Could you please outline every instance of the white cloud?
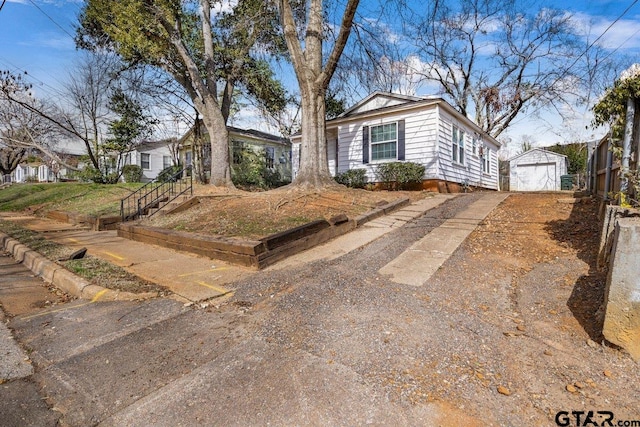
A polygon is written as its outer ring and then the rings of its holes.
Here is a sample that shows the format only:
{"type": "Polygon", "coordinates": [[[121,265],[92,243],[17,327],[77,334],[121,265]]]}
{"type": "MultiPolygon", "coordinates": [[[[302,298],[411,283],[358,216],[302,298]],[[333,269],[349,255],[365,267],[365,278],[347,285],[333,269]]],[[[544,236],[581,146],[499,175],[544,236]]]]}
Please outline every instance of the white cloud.
{"type": "Polygon", "coordinates": [[[640,18],[621,19],[614,23],[614,21],[600,16],[594,16],[583,13],[575,13],[572,18],[575,27],[591,44],[601,35],[603,36],[598,40],[597,45],[606,49],[629,49],[640,48],[640,37],[637,37],[640,32],[640,18]]]}

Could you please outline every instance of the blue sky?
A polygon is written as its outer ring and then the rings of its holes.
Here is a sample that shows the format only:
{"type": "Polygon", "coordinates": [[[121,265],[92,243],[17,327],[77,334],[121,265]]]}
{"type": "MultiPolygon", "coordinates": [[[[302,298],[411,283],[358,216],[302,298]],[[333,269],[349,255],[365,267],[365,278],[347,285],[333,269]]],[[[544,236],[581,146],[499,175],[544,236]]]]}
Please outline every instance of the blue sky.
{"type": "MultiPolygon", "coordinates": [[[[83,2],[79,0],[7,0],[0,12],[0,70],[10,70],[14,72],[28,72],[37,92],[52,94],[59,82],[65,79],[67,71],[78,54],[73,41],[77,17],[83,2]]],[[[640,0],[607,1],[603,0],[589,1],[564,1],[562,6],[575,15],[577,19],[592,23],[592,39],[608,30],[598,43],[615,53],[635,56],[640,63],[640,0]],[[624,13],[629,8],[622,18],[607,30],[610,25],[624,13]]],[[[514,140],[522,133],[537,135],[542,131],[525,120],[520,120],[511,134],[514,140]]],[[[559,3],[546,0],[551,7],[557,7],[559,3]]],[[[367,0],[361,0],[362,5],[366,8],[367,0]]]]}

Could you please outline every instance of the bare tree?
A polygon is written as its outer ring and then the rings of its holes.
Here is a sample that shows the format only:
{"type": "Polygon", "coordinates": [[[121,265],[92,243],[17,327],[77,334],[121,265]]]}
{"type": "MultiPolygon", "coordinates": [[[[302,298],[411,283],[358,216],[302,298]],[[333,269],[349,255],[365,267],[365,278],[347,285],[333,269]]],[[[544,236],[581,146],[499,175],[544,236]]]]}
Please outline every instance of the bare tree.
{"type": "Polygon", "coordinates": [[[326,107],[325,100],[326,92],[348,39],[359,0],[347,0],[333,48],[324,62],[323,60],[323,44],[326,34],[325,12],[322,0],[311,0],[302,4],[296,1],[286,0],[278,0],[277,3],[284,35],[299,85],[301,97],[302,117],[302,138],[300,170],[293,184],[305,186],[320,187],[334,184],[328,166],[325,123],[326,107]]]}
{"type": "Polygon", "coordinates": [[[28,153],[41,153],[56,163],[72,169],[60,156],[57,150],[57,139],[59,135],[55,126],[43,116],[44,113],[53,114],[52,108],[32,97],[29,91],[22,83],[22,79],[3,71],[0,81],[0,171],[4,174],[11,174],[28,153]]]}
{"type": "MultiPolygon", "coordinates": [[[[417,48],[416,53],[425,67],[419,71],[424,81],[438,84],[442,95],[462,113],[471,117],[487,132],[495,137],[499,136],[520,113],[533,106],[553,108],[566,102],[575,102],[577,96],[587,88],[597,70],[591,68],[591,76],[586,68],[589,58],[584,55],[587,47],[572,20],[572,16],[565,11],[543,8],[532,14],[525,11],[532,9],[530,4],[525,5],[519,0],[437,0],[423,5],[421,9],[411,11],[413,18],[409,30],[417,48]]],[[[598,49],[591,46],[591,55],[598,49]]]]}
{"type": "Polygon", "coordinates": [[[90,164],[89,169],[93,172],[87,176],[95,182],[112,182],[117,179],[120,173],[119,166],[115,172],[110,169],[111,159],[129,150],[137,143],[142,142],[142,137],[149,136],[152,120],[148,119],[136,97],[136,91],[130,87],[126,92],[122,87],[124,81],[122,75],[129,72],[116,55],[103,53],[97,54],[92,53],[82,57],[69,73],[68,77],[56,99],[34,100],[31,94],[31,87],[22,76],[4,72],[0,81],[0,92],[6,101],[18,110],[27,111],[41,122],[47,124],[47,133],[30,133],[22,139],[22,144],[28,144],[35,147],[59,163],[65,165],[63,161],[51,147],[52,142],[62,139],[81,144],[90,164]],[[131,118],[139,124],[144,124],[146,128],[139,134],[133,131],[131,118]],[[131,141],[125,141],[129,136],[131,141]]]}

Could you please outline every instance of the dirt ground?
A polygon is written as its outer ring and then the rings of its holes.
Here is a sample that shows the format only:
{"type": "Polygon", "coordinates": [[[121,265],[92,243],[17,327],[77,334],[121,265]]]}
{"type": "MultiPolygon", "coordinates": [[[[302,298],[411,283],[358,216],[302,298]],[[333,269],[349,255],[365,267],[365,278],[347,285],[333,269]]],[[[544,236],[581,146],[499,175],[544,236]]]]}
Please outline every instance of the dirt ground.
{"type": "Polygon", "coordinates": [[[319,219],[328,219],[339,214],[345,214],[350,217],[355,217],[382,204],[406,197],[413,202],[434,193],[415,191],[369,191],[338,186],[326,189],[321,192],[296,189],[286,187],[266,192],[251,192],[223,189],[211,186],[196,186],[193,193],[200,198],[200,204],[184,212],[165,216],[155,216],[150,219],[149,225],[205,234],[254,238],[259,238],[319,219]]]}
{"type": "Polygon", "coordinates": [[[514,411],[520,414],[524,426],[534,421],[540,422],[540,411],[549,417],[549,425],[553,425],[558,411],[568,411],[573,425],[578,425],[572,411],[594,411],[594,421],[599,422],[597,411],[613,411],[617,420],[640,420],[640,373],[637,365],[624,352],[605,342],[601,333],[604,316],[603,307],[606,273],[595,268],[601,227],[597,214],[598,204],[588,199],[574,199],[565,194],[513,194],[489,216],[445,265],[448,276],[436,275],[433,287],[438,289],[437,295],[451,295],[443,304],[446,312],[456,312],[456,317],[469,316],[453,326],[467,328],[476,339],[452,354],[458,361],[444,380],[433,375],[418,376],[415,381],[428,381],[431,396],[454,402],[460,407],[471,404],[480,415],[484,412],[514,411]],[[460,377],[469,378],[477,394],[458,390],[460,377]],[[478,386],[493,391],[489,393],[477,392],[478,386]],[[455,265],[459,266],[453,279],[450,272],[455,265]],[[485,401],[478,399],[483,395],[490,398],[485,401]]]}
{"type": "Polygon", "coordinates": [[[637,364],[623,351],[606,343],[601,335],[606,272],[595,269],[600,229],[597,203],[589,199],[573,198],[571,193],[513,194],[494,210],[432,278],[423,287],[411,288],[395,284],[378,274],[378,269],[400,254],[412,242],[469,204],[478,195],[472,194],[454,199],[387,237],[336,260],[310,265],[293,277],[287,272],[260,275],[238,285],[234,302],[264,315],[260,334],[268,341],[290,348],[299,349],[359,373],[374,390],[384,390],[391,401],[414,409],[431,404],[439,405],[445,415],[441,425],[540,425],[584,425],[590,410],[599,426],[607,417],[597,411],[612,411],[616,421],[639,420],[640,373],[637,364]]]}

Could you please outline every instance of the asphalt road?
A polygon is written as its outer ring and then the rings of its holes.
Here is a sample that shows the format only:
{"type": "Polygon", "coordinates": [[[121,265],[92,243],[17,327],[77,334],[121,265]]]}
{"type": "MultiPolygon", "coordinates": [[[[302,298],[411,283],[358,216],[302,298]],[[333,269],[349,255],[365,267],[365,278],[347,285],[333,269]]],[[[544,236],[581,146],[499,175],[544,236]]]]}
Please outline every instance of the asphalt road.
{"type": "MultiPolygon", "coordinates": [[[[425,215],[359,249],[335,259],[261,273],[235,283],[236,294],[224,304],[187,305],[171,299],[157,299],[141,302],[93,302],[78,300],[53,304],[35,304],[8,319],[8,326],[36,368],[34,373],[0,385],[0,419],[5,426],[65,424],[71,426],[227,425],[437,425],[446,412],[446,418],[468,421],[464,412],[435,403],[412,405],[403,399],[389,399],[389,381],[395,381],[394,373],[422,352],[428,352],[428,339],[439,339],[437,330],[422,326],[413,337],[411,323],[429,309],[414,287],[396,283],[378,271],[405,251],[411,245],[482,196],[478,193],[452,199],[425,215]]],[[[0,297],[5,312],[12,313],[19,278],[33,286],[36,279],[4,266],[11,263],[4,258],[0,297]]]]}

